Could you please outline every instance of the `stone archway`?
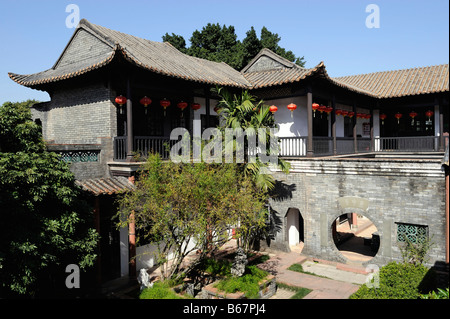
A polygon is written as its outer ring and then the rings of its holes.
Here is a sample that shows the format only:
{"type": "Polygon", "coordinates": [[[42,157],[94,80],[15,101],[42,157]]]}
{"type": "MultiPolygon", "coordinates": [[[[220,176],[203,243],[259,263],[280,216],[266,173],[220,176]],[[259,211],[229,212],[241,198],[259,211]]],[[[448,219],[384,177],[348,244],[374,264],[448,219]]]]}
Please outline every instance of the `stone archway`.
{"type": "Polygon", "coordinates": [[[370,217],[369,206],[369,200],[358,197],[342,197],[338,199],[339,212],[337,212],[331,220],[330,228],[332,245],[336,252],[347,261],[350,261],[363,263],[367,262],[376,256],[380,248],[380,237],[378,223],[370,217]]]}

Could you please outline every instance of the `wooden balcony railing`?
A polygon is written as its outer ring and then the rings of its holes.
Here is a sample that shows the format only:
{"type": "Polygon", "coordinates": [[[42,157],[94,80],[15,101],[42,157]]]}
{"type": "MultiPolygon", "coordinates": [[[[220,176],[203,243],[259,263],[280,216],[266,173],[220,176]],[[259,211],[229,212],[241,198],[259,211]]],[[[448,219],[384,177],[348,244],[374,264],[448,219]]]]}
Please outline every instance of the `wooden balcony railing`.
{"type": "MultiPolygon", "coordinates": [[[[374,152],[437,152],[443,149],[440,144],[442,138],[434,136],[423,136],[421,137],[376,137],[373,141],[368,138],[356,138],[357,149],[355,153],[355,140],[351,137],[337,137],[334,150],[334,142],[332,137],[313,137],[313,146],[314,156],[324,156],[374,152]]],[[[156,137],[134,136],[134,154],[145,158],[149,152],[159,153],[163,159],[169,159],[170,155],[170,149],[177,141],[171,140],[167,137],[156,137]]],[[[307,137],[278,137],[279,157],[306,157],[307,151],[307,137]]],[[[114,137],[114,161],[125,161],[127,157],[127,143],[126,136],[114,137]]],[[[445,136],[444,146],[448,141],[448,136],[445,136]]]]}

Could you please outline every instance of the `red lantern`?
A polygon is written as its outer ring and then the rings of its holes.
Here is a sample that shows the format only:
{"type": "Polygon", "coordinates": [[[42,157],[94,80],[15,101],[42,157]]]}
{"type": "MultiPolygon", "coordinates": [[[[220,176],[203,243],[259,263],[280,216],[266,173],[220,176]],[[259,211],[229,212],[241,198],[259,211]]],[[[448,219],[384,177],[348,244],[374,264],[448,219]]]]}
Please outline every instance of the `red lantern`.
{"type": "Polygon", "coordinates": [[[338,115],[342,115],[342,110],[340,109],[336,109],[335,114],[338,115]]]}
{"type": "Polygon", "coordinates": [[[414,125],[414,118],[418,115],[415,111],[411,111],[409,114],[409,115],[412,119],[411,125],[414,125]]]}
{"type": "Polygon", "coordinates": [[[152,102],[152,100],[146,96],[144,96],[140,101],[141,104],[144,105],[145,109],[145,114],[147,114],[147,106],[151,104],[152,102]]]}
{"type": "Polygon", "coordinates": [[[355,114],[355,112],[348,112],[348,115],[351,119],[355,114]]]}
{"type": "Polygon", "coordinates": [[[188,103],[183,101],[182,101],[178,103],[177,106],[179,108],[183,111],[188,105],[188,103]]]}
{"type": "Polygon", "coordinates": [[[198,103],[193,103],[192,106],[191,106],[194,111],[199,110],[201,107],[202,106],[198,103]]]}
{"type": "Polygon", "coordinates": [[[188,106],[188,103],[183,101],[182,101],[178,103],[177,106],[181,111],[181,117],[183,117],[183,113],[184,109],[188,106]]]}
{"type": "Polygon", "coordinates": [[[140,103],[146,107],[147,106],[151,104],[152,102],[152,100],[146,96],[144,96],[140,101],[140,103]]]}
{"type": "Polygon", "coordinates": [[[294,104],[292,103],[287,106],[287,107],[291,112],[291,119],[293,116],[293,111],[298,107],[294,104]]]}
{"type": "Polygon", "coordinates": [[[346,110],[342,110],[341,113],[341,115],[345,117],[346,115],[347,117],[349,112],[346,110]]]}
{"type": "Polygon", "coordinates": [[[119,103],[120,109],[119,107],[120,114],[123,114],[123,107],[122,107],[127,101],[126,97],[125,97],[121,95],[117,97],[116,96],[115,101],[118,105],[119,103]]]}
{"type": "Polygon", "coordinates": [[[164,116],[166,116],[166,108],[170,106],[171,105],[170,101],[165,98],[162,100],[160,100],[160,104],[164,109],[164,116]]]}
{"type": "Polygon", "coordinates": [[[315,117],[315,113],[317,109],[318,110],[320,106],[318,105],[320,104],[314,103],[313,102],[312,107],[314,113],[314,117],[315,117]]]}
{"type": "Polygon", "coordinates": [[[269,111],[272,112],[273,115],[276,111],[277,113],[278,108],[274,105],[273,105],[269,107],[269,111]]]}
{"type": "Polygon", "coordinates": [[[321,113],[325,111],[327,107],[323,105],[320,105],[318,109],[320,111],[318,112],[322,112],[321,113]]]}
{"type": "Polygon", "coordinates": [[[164,100],[160,100],[160,105],[165,109],[171,105],[170,101],[166,99],[162,99],[164,100]]]}
{"type": "Polygon", "coordinates": [[[434,112],[430,110],[428,110],[425,114],[428,118],[429,122],[431,120],[431,116],[433,116],[434,112]]]}
{"type": "Polygon", "coordinates": [[[125,97],[121,95],[115,98],[115,102],[121,106],[125,104],[126,104],[127,100],[126,97],[125,97]]]}
{"type": "Polygon", "coordinates": [[[387,115],[383,113],[379,115],[379,117],[382,121],[382,125],[384,125],[384,121],[387,117],[387,115]]]}
{"type": "Polygon", "coordinates": [[[402,114],[398,112],[395,114],[395,118],[397,118],[398,122],[399,125],[399,121],[402,116],[402,114]]]}
{"type": "Polygon", "coordinates": [[[326,107],[325,112],[328,114],[332,112],[333,108],[331,107],[326,107]]]}

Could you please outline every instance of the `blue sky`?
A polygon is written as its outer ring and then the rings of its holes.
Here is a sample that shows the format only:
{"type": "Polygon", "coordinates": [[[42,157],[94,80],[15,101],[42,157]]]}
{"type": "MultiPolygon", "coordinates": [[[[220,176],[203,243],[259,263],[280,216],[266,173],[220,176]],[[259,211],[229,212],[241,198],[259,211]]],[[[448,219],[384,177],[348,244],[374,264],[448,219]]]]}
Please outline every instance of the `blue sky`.
{"type": "Polygon", "coordinates": [[[306,67],[313,67],[323,60],[329,75],[333,77],[448,63],[449,49],[449,0],[418,1],[414,0],[211,0],[118,1],[114,0],[40,0],[0,0],[0,11],[2,15],[0,22],[0,105],[7,101],[21,101],[32,98],[44,101],[49,99],[49,94],[20,86],[9,79],[7,73],[30,74],[51,68],[75,30],[66,27],[66,5],[75,3],[80,9],[80,17],[109,28],[159,42],[166,32],[182,35],[187,42],[194,30],[200,30],[209,22],[234,26],[239,40],[243,39],[252,25],[258,34],[263,26],[281,37],[280,45],[298,56],[305,56],[306,67]],[[376,4],[380,11],[380,28],[366,28],[366,19],[371,13],[365,12],[368,4],[376,4]]]}

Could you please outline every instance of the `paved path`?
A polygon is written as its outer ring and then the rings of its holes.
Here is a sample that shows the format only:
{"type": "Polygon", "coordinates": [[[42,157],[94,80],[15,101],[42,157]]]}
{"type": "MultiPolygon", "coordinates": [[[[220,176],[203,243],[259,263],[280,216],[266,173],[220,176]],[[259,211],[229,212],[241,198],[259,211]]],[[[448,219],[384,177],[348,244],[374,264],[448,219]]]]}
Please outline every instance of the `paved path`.
{"type": "MultiPolygon", "coordinates": [[[[289,253],[278,253],[265,263],[263,268],[275,274],[278,283],[283,283],[288,285],[308,288],[314,290],[303,298],[306,299],[348,299],[350,295],[358,290],[359,284],[352,283],[357,277],[360,282],[365,280],[365,276],[354,272],[341,270],[335,265],[328,265],[319,263],[315,267],[313,262],[307,260],[307,257],[301,255],[295,252],[289,253]],[[303,263],[305,266],[309,264],[308,271],[317,273],[319,270],[323,271],[322,275],[329,277],[334,276],[340,280],[319,277],[286,269],[294,263],[303,263]]],[[[286,299],[291,297],[283,290],[279,291],[286,299]]],[[[280,299],[283,297],[275,295],[273,299],[280,299]]]]}

